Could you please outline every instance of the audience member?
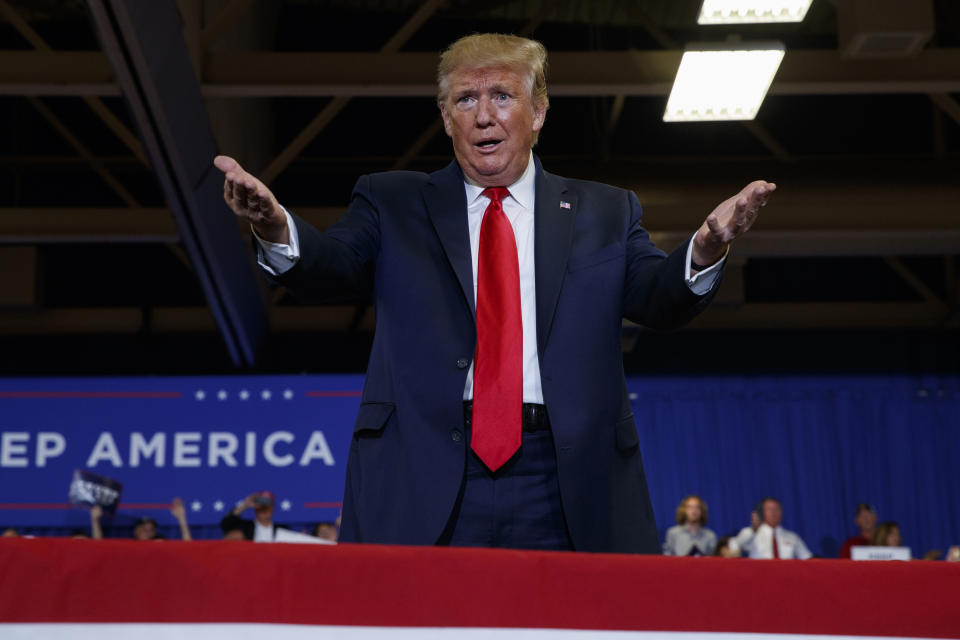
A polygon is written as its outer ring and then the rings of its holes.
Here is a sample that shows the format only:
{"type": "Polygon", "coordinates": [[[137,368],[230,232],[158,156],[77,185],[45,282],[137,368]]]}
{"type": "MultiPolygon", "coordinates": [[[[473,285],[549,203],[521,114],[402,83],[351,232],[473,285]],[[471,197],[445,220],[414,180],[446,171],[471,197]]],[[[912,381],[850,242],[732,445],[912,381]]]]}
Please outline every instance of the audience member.
{"type": "MultiPolygon", "coordinates": [[[[884,546],[899,547],[904,546],[899,526],[897,522],[893,521],[886,521],[877,527],[872,540],[873,546],[884,546]]],[[[944,553],[938,549],[930,549],[922,557],[923,560],[938,560],[944,553]]]]}
{"type": "Polygon", "coordinates": [[[338,528],[335,522],[321,522],[314,526],[313,534],[315,537],[327,540],[333,542],[337,542],[338,538],[338,528]]]}
{"type": "Polygon", "coordinates": [[[741,557],[739,549],[736,546],[731,536],[723,536],[717,543],[714,555],[719,557],[730,558],[737,558],[741,557]]]}
{"type": "Polygon", "coordinates": [[[95,504],[90,509],[91,531],[90,537],[93,539],[100,539],[104,538],[101,524],[101,520],[103,512],[101,506],[95,504]]]}
{"type": "Polygon", "coordinates": [[[158,539],[157,527],[157,523],[155,519],[151,517],[143,516],[135,523],[133,533],[133,539],[141,541],[150,541],[158,539]]]}
{"type": "Polygon", "coordinates": [[[178,497],[173,499],[170,508],[170,512],[177,520],[182,540],[187,541],[192,541],[192,536],[186,518],[186,511],[182,500],[178,497]]]}
{"type": "Polygon", "coordinates": [[[856,546],[867,546],[871,545],[874,534],[876,530],[877,516],[873,507],[867,503],[860,503],[856,509],[854,522],[859,527],[860,533],[846,540],[839,554],[839,558],[845,558],[849,559],[851,556],[851,547],[856,546]]]}
{"type": "Polygon", "coordinates": [[[276,535],[276,528],[283,528],[287,530],[287,526],[275,524],[272,519],[275,501],[274,494],[268,491],[261,491],[249,495],[221,520],[220,525],[225,534],[237,528],[243,532],[245,539],[257,542],[274,542],[276,535]],[[255,520],[240,518],[241,514],[248,508],[254,508],[255,520]]]}
{"type": "Polygon", "coordinates": [[[2,537],[20,537],[18,531],[12,527],[7,527],[3,532],[2,537]]]}
{"type": "Polygon", "coordinates": [[[877,527],[871,541],[872,545],[877,546],[893,546],[897,547],[902,546],[902,538],[898,523],[894,521],[886,521],[877,527]]]}
{"type": "Polygon", "coordinates": [[[675,516],[677,524],[667,530],[663,550],[663,555],[684,556],[696,556],[713,555],[717,540],[715,533],[705,526],[708,518],[708,511],[706,503],[697,495],[690,495],[685,497],[676,510],[675,516]]]}
{"type": "MultiPolygon", "coordinates": [[[[145,516],[138,519],[134,526],[133,535],[134,540],[147,541],[160,540],[165,539],[158,532],[157,522],[154,518],[145,516]]],[[[185,506],[178,496],[171,501],[170,512],[178,522],[181,538],[187,542],[193,539],[187,522],[185,506]]],[[[103,509],[99,505],[95,505],[90,508],[91,528],[91,538],[101,540],[104,536],[101,522],[103,514],[103,509]]]]}
{"type": "Polygon", "coordinates": [[[746,553],[748,557],[756,559],[808,559],[813,556],[799,535],[781,527],[783,512],[780,502],[776,498],[768,497],[761,501],[761,515],[762,521],[756,529],[747,526],[739,533],[734,541],[738,549],[746,553]]]}

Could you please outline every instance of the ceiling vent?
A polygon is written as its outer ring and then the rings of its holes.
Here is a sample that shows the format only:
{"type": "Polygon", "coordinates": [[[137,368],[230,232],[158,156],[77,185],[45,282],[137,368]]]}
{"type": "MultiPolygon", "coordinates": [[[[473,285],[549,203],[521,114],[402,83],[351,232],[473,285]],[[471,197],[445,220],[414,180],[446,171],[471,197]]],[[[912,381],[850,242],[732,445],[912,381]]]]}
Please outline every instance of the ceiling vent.
{"type": "Polygon", "coordinates": [[[934,21],[932,0],[914,0],[907,2],[900,0],[838,0],[837,5],[839,44],[842,56],[856,58],[902,58],[916,56],[934,34],[934,21]]]}

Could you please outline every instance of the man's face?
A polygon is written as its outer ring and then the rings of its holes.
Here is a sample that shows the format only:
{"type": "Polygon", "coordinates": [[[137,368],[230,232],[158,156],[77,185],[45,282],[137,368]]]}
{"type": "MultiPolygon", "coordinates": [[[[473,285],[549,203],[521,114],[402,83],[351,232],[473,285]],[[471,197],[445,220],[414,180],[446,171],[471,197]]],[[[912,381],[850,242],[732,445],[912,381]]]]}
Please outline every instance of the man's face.
{"type": "Polygon", "coordinates": [[[768,500],[764,502],[763,509],[763,518],[764,522],[772,527],[776,527],[781,524],[783,515],[781,506],[776,500],[768,500]]]}
{"type": "Polygon", "coordinates": [[[535,107],[531,101],[530,89],[523,75],[504,67],[456,70],[449,75],[449,94],[441,109],[445,130],[452,140],[455,155],[466,176],[483,186],[509,186],[522,175],[526,167],[534,135],[543,126],[546,106],[535,107]]]}
{"type": "Polygon", "coordinates": [[[856,524],[860,527],[861,531],[873,531],[876,525],[877,517],[876,513],[867,509],[861,509],[857,515],[855,521],[856,524]]]}
{"type": "Polygon", "coordinates": [[[156,528],[154,524],[148,521],[149,522],[144,522],[136,526],[134,530],[134,536],[136,540],[153,540],[156,536],[156,528]]]}
{"type": "Polygon", "coordinates": [[[699,523],[702,515],[702,511],[699,500],[695,498],[689,498],[685,503],[685,511],[686,521],[689,523],[699,523]]]}

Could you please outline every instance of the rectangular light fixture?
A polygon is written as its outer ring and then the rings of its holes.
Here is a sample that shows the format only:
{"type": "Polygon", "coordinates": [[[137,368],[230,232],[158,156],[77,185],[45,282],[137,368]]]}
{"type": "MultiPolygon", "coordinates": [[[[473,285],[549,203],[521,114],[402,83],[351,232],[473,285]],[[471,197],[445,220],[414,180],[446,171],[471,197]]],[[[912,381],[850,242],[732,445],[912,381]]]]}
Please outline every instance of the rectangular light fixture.
{"type": "Polygon", "coordinates": [[[812,0],[703,0],[697,23],[702,25],[717,24],[768,23],[783,22],[800,22],[804,19],[812,0]]]}
{"type": "Polygon", "coordinates": [[[663,118],[664,122],[699,121],[750,120],[754,119],[784,55],[784,45],[778,42],[746,43],[737,42],[687,46],[685,50],[669,97],[663,118]]]}

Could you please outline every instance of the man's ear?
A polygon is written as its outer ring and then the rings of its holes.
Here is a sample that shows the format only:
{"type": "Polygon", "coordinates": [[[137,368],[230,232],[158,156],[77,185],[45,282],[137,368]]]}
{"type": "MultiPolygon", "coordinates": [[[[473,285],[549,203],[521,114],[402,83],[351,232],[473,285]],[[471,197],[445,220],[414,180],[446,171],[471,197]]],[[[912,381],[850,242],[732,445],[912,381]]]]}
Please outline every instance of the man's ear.
{"type": "Polygon", "coordinates": [[[452,137],[452,124],[445,103],[439,103],[439,107],[444,126],[445,131],[448,137],[452,137]]]}
{"type": "Polygon", "coordinates": [[[532,126],[533,131],[540,131],[544,124],[546,115],[547,109],[546,105],[542,105],[534,108],[534,117],[533,121],[532,126]]]}

